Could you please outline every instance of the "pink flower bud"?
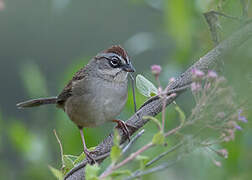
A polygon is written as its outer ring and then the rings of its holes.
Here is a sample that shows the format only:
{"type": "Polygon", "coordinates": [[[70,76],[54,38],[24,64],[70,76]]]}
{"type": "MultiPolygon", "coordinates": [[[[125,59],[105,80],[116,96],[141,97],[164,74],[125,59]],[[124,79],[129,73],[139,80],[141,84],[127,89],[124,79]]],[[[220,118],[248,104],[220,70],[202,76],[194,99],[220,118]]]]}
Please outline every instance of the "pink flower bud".
{"type": "Polygon", "coordinates": [[[228,129],[227,131],[226,129],[227,134],[227,138],[228,136],[230,140],[234,140],[235,138],[235,130],[233,129],[228,129]]]}
{"type": "Polygon", "coordinates": [[[221,162],[214,160],[213,159],[213,163],[218,167],[221,167],[222,166],[221,162]]]}
{"type": "Polygon", "coordinates": [[[160,65],[152,65],[151,67],[151,71],[153,75],[157,76],[161,73],[162,69],[160,65]]]}
{"type": "Polygon", "coordinates": [[[204,77],[205,73],[202,71],[198,69],[194,68],[192,70],[192,78],[193,80],[202,79],[204,77]]]}
{"type": "Polygon", "coordinates": [[[212,79],[216,79],[218,76],[216,72],[211,70],[209,72],[208,70],[207,78],[212,79]]]}
{"type": "Polygon", "coordinates": [[[219,155],[225,158],[226,160],[228,157],[228,151],[225,149],[221,149],[217,151],[218,155],[219,155]]]}
{"type": "Polygon", "coordinates": [[[191,82],[191,91],[193,92],[197,92],[201,90],[201,84],[197,82],[193,82],[192,84],[191,82]]]}

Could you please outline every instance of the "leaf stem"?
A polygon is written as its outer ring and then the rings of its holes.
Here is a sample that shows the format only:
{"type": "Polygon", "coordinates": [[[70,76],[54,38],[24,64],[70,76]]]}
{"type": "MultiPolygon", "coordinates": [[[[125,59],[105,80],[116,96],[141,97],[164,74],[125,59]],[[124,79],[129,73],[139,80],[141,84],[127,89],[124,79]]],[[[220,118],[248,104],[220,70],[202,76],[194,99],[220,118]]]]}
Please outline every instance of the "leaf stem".
{"type": "Polygon", "coordinates": [[[99,178],[102,179],[104,179],[111,174],[114,170],[119,168],[126,164],[137,157],[140,154],[146,150],[153,146],[153,143],[151,142],[147,144],[134,153],[132,153],[129,157],[125,159],[121,162],[115,165],[108,171],[101,174],[99,178]]]}
{"type": "Polygon", "coordinates": [[[63,164],[63,148],[60,140],[55,129],[53,129],[54,134],[58,142],[59,143],[61,156],[62,162],[63,164]]]}

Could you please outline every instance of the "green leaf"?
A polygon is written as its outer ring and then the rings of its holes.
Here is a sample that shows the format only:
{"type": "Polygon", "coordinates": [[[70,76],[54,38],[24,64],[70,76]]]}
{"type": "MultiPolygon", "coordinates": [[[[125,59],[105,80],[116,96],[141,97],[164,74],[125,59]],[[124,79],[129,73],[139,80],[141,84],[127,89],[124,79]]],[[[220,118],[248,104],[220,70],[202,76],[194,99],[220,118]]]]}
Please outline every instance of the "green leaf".
{"type": "Polygon", "coordinates": [[[94,147],[89,147],[88,150],[90,151],[94,151],[95,150],[97,146],[92,146],[94,147]]]}
{"type": "Polygon", "coordinates": [[[180,120],[182,125],[184,124],[186,118],[185,114],[181,108],[177,105],[176,104],[175,109],[177,112],[178,112],[180,120]]]}
{"type": "Polygon", "coordinates": [[[119,158],[121,154],[121,148],[119,146],[115,145],[111,148],[110,158],[111,156],[112,163],[115,163],[119,158]]]}
{"type": "Polygon", "coordinates": [[[73,164],[75,165],[78,164],[84,160],[86,156],[84,152],[83,152],[74,160],[73,164]]]}
{"type": "Polygon", "coordinates": [[[158,145],[163,145],[164,143],[165,138],[163,133],[160,131],[154,135],[152,141],[153,144],[158,145]]]}
{"type": "Polygon", "coordinates": [[[75,161],[78,157],[79,156],[71,155],[64,155],[68,157],[73,161],[75,161]]]}
{"type": "Polygon", "coordinates": [[[136,78],[136,86],[137,88],[141,94],[147,97],[150,97],[157,94],[158,92],[158,90],[152,82],[151,82],[143,76],[139,74],[138,74],[136,78]]]}
{"type": "Polygon", "coordinates": [[[67,155],[63,155],[63,167],[64,167],[68,170],[72,169],[74,166],[74,164],[71,158],[70,159],[67,155]]]}
{"type": "Polygon", "coordinates": [[[145,166],[149,161],[149,157],[140,155],[139,154],[136,158],[136,161],[137,159],[140,163],[140,169],[142,169],[142,171],[145,167],[145,166]]]}
{"type": "Polygon", "coordinates": [[[50,166],[48,166],[53,175],[59,180],[63,180],[64,175],[63,174],[61,171],[49,165],[50,166]]]}
{"type": "Polygon", "coordinates": [[[85,173],[86,175],[86,180],[98,180],[98,176],[97,175],[100,168],[97,164],[92,165],[88,164],[87,164],[85,173]]]}
{"type": "Polygon", "coordinates": [[[110,156],[113,164],[114,163],[117,161],[121,154],[121,149],[119,145],[120,145],[120,140],[121,138],[117,129],[115,129],[114,133],[114,137],[113,141],[114,139],[114,144],[112,148],[111,149],[110,156]]]}
{"type": "Polygon", "coordinates": [[[152,92],[150,94],[151,97],[158,95],[156,93],[152,92]]]}
{"type": "Polygon", "coordinates": [[[131,175],[131,171],[127,170],[118,170],[113,172],[112,172],[110,176],[114,178],[122,175],[130,176],[131,175]]]}
{"type": "Polygon", "coordinates": [[[113,141],[114,145],[119,146],[120,144],[120,140],[121,138],[117,129],[115,129],[114,132],[114,137],[113,141]]]}

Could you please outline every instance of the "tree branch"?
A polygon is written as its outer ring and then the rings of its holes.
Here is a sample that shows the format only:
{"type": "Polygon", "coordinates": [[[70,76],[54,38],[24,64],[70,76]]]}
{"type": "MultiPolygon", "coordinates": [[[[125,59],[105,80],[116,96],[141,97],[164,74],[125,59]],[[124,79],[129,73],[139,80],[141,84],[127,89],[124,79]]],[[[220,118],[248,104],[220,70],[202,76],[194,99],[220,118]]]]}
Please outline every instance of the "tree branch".
{"type": "MultiPolygon", "coordinates": [[[[167,100],[166,105],[167,106],[173,102],[180,94],[184,92],[185,88],[192,82],[192,76],[191,72],[194,67],[205,72],[216,67],[221,59],[224,55],[238,47],[247,40],[252,37],[252,23],[250,23],[245,25],[240,29],[236,32],[232,34],[229,38],[223,41],[217,46],[202,57],[197,61],[183,73],[174,81],[168,84],[168,95],[175,91],[176,93],[176,96],[167,100]],[[177,89],[180,91],[176,91],[177,89]]],[[[155,96],[146,101],[141,107],[131,118],[126,121],[130,126],[128,127],[130,135],[134,133],[148,122],[148,119],[143,119],[143,116],[155,116],[162,111],[162,107],[163,103],[159,97],[155,96]]],[[[94,156],[98,163],[100,163],[107,157],[110,150],[113,145],[113,133],[111,133],[106,139],[97,146],[93,153],[94,156]]],[[[88,161],[84,160],[84,161],[70,171],[65,177],[65,179],[70,180],[84,180],[84,169],[88,161]]],[[[126,142],[127,138],[123,133],[123,132],[119,130],[120,135],[122,136],[121,143],[126,142]]]]}

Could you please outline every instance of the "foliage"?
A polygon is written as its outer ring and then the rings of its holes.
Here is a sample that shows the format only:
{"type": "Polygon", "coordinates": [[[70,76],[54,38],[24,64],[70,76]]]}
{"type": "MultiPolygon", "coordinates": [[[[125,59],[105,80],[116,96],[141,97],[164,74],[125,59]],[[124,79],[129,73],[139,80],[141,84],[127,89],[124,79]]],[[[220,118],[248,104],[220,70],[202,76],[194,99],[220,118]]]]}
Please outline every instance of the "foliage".
{"type": "MultiPolygon", "coordinates": [[[[123,171],[129,172],[130,174],[130,179],[138,177],[141,174],[146,174],[157,171],[164,168],[158,168],[161,167],[170,167],[165,164],[163,164],[156,166],[156,170],[148,169],[147,167],[156,162],[171,152],[175,151],[177,149],[181,150],[175,155],[177,160],[179,160],[186,155],[190,154],[196,150],[200,149],[213,152],[220,157],[227,158],[229,152],[225,149],[216,149],[215,145],[220,145],[224,142],[228,142],[234,139],[236,129],[237,130],[242,130],[238,123],[239,122],[247,123],[247,119],[241,115],[242,111],[236,112],[237,107],[233,101],[233,96],[232,89],[226,85],[225,77],[219,77],[217,73],[210,70],[206,76],[204,72],[193,68],[192,73],[193,81],[191,85],[191,89],[195,99],[196,105],[190,116],[186,118],[185,114],[176,103],[175,109],[178,113],[179,118],[181,122],[179,126],[174,128],[167,132],[164,132],[164,113],[162,113],[162,125],[155,117],[143,117],[146,119],[150,119],[158,125],[158,130],[154,135],[151,142],[147,143],[120,162],[119,161],[119,157],[123,154],[119,146],[120,139],[117,130],[114,134],[114,145],[111,151],[111,163],[99,177],[99,178],[103,179],[111,177],[114,173],[118,174],[118,170],[134,159],[140,161],[140,165],[139,169],[127,169],[123,171]],[[160,155],[156,155],[152,158],[148,156],[142,156],[141,154],[152,147],[158,146],[159,145],[164,146],[167,138],[176,133],[180,133],[180,138],[176,138],[176,143],[171,147],[160,155]],[[195,125],[195,131],[188,133],[185,129],[194,128],[195,125]],[[223,92],[225,93],[224,98],[223,97],[223,92]],[[132,170],[135,172],[130,173],[132,170]]],[[[172,94],[167,96],[167,88],[164,89],[166,90],[158,92],[158,95],[165,100],[175,95],[172,94]]],[[[215,165],[219,167],[221,166],[221,162],[216,160],[213,155],[209,155],[215,165]]],[[[157,81],[159,77],[155,70],[154,76],[155,74],[157,81]]],[[[165,112],[165,105],[161,111],[165,112]]],[[[157,88],[162,90],[162,86],[157,88]]],[[[149,83],[150,87],[154,84],[149,83]]],[[[146,91],[139,90],[143,93],[146,91]]],[[[138,86],[138,87],[142,88],[142,86],[138,86]]],[[[120,175],[126,175],[120,173],[120,175]]]]}
{"type": "Polygon", "coordinates": [[[143,76],[141,75],[137,75],[136,78],[136,86],[142,95],[147,96],[145,97],[150,97],[156,95],[158,92],[157,88],[148,80],[143,76]]]}

